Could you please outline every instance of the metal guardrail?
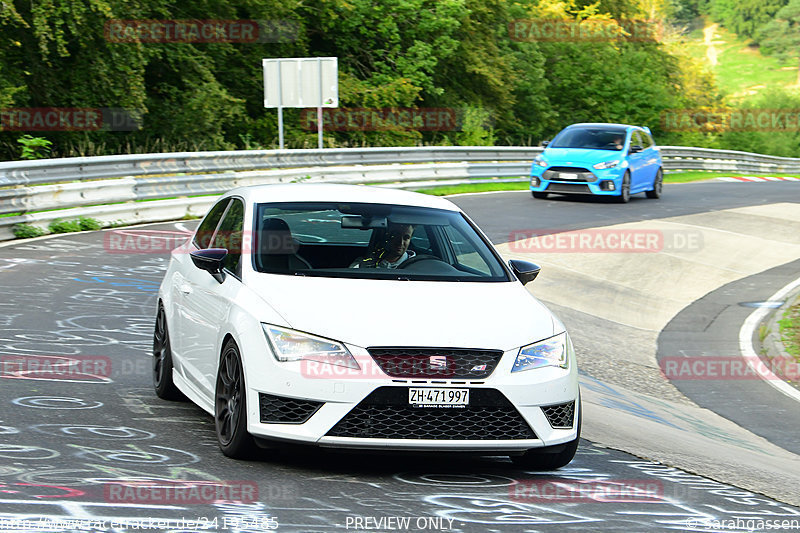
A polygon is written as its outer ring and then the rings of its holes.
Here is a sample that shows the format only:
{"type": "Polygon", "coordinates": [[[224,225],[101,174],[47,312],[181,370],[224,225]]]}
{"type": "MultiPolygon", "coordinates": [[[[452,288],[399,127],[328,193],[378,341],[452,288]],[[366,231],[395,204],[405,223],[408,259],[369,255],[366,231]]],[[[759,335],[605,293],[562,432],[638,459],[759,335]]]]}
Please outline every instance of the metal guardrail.
{"type": "MultiPolygon", "coordinates": [[[[503,181],[526,180],[532,160],[543,150],[538,147],[428,147],[356,149],[290,150],[178,153],[128,155],[0,162],[0,214],[22,213],[14,216],[0,217],[0,240],[13,239],[12,226],[24,223],[46,227],[51,221],[62,218],[92,217],[105,224],[151,222],[202,215],[218,195],[237,186],[264,183],[308,182],[365,183],[400,187],[472,182],[499,178],[503,181]]],[[[800,159],[769,156],[737,151],[665,146],[660,148],[665,170],[708,170],[740,172],[800,173],[800,159]]]]}

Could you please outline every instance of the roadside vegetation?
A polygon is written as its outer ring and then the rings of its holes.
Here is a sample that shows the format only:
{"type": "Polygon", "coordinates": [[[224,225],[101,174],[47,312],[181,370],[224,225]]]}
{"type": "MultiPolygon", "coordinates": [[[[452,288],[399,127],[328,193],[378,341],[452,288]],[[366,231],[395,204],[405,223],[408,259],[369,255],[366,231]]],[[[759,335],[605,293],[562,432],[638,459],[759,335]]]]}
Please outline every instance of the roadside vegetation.
{"type": "MultiPolygon", "coordinates": [[[[729,148],[781,155],[798,155],[798,132],[726,132],[705,124],[691,129],[671,128],[662,120],[669,111],[723,109],[753,106],[800,109],[800,97],[791,79],[797,77],[797,46],[789,46],[796,24],[792,8],[799,0],[382,0],[318,1],[233,0],[229,2],[176,4],[165,0],[96,0],[85,5],[71,0],[11,1],[0,12],[0,110],[56,107],[79,109],[124,109],[139,126],[131,131],[24,131],[0,127],[0,159],[32,158],[177,151],[273,148],[277,147],[277,111],[263,108],[261,58],[323,56],[339,57],[339,110],[382,110],[390,116],[408,108],[448,112],[453,124],[406,127],[390,119],[378,124],[326,131],[324,143],[330,147],[441,145],[533,145],[550,138],[567,124],[582,121],[621,122],[650,126],[659,144],[729,148]],[[258,42],[150,42],[133,37],[124,40],[108,29],[123,21],[161,21],[166,20],[262,20],[258,42]],[[593,25],[605,28],[602,39],[548,37],[545,22],[562,21],[577,34],[593,25]],[[708,44],[717,42],[716,66],[708,63],[708,44]],[[704,30],[710,23],[719,25],[707,44],[704,30]],[[638,31],[624,21],[639,21],[638,31]]],[[[286,148],[316,147],[316,132],[304,109],[285,109],[286,148]]]]}
{"type": "Polygon", "coordinates": [[[800,364],[800,297],[798,297],[793,305],[784,312],[783,316],[778,322],[781,339],[788,354],[793,357],[800,364]]]}

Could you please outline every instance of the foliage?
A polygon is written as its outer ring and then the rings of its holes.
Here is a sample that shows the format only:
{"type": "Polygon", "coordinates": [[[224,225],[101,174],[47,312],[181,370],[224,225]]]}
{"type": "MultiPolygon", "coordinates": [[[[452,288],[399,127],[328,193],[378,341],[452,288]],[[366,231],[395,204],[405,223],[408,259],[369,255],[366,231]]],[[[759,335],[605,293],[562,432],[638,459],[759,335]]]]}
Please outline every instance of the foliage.
{"type": "MultiPolygon", "coordinates": [[[[72,0],[6,0],[0,18],[0,108],[17,107],[122,108],[142,116],[140,129],[133,131],[48,131],[53,156],[208,150],[275,148],[278,142],[276,111],[263,108],[261,58],[325,56],[339,57],[339,98],[341,107],[386,109],[409,108],[443,109],[463,117],[459,128],[437,132],[396,127],[325,132],[325,146],[408,146],[424,144],[536,144],[569,123],[581,120],[629,122],[651,126],[659,140],[659,118],[665,109],[707,105],[717,92],[712,78],[665,39],[647,41],[620,37],[597,42],[553,41],[519,38],[511,30],[515,21],[561,19],[576,22],[637,19],[662,24],[668,17],[682,22],[706,10],[706,0],[231,0],[176,4],[170,0],[88,0],[76,3],[72,0]],[[112,20],[277,20],[296,29],[286,38],[274,38],[261,42],[116,42],[106,31],[112,20]]],[[[316,132],[302,125],[303,110],[285,109],[284,114],[286,147],[309,148],[317,146],[316,132]]],[[[12,132],[0,132],[0,158],[16,157],[12,132]]],[[[722,6],[727,0],[709,0],[722,6]]],[[[765,0],[771,7],[780,0],[765,0]]],[[[742,0],[747,7],[755,0],[742,0]]]]}
{"type": "Polygon", "coordinates": [[[56,219],[49,224],[49,229],[51,233],[63,233],[78,232],[82,230],[80,222],[77,220],[72,220],[56,219]]]}
{"type": "Polygon", "coordinates": [[[89,217],[82,216],[78,218],[78,223],[81,231],[93,231],[98,230],[102,228],[102,224],[97,220],[89,217]]]}
{"type": "Polygon", "coordinates": [[[22,239],[38,237],[46,234],[47,232],[43,229],[37,226],[32,225],[28,224],[17,224],[11,229],[16,238],[22,239]]]}
{"type": "Polygon", "coordinates": [[[713,19],[719,22],[735,33],[750,38],[754,38],[759,28],[770,21],[781,8],[787,4],[790,0],[712,0],[710,4],[710,12],[713,19]]]}
{"type": "MultiPolygon", "coordinates": [[[[764,53],[776,55],[780,59],[797,58],[800,53],[800,0],[791,0],[789,4],[777,11],[774,19],[761,27],[756,34],[756,39],[761,43],[761,49],[764,53]]],[[[798,72],[798,81],[800,81],[800,72],[798,72]]]]}
{"type": "Polygon", "coordinates": [[[48,156],[52,142],[44,138],[36,137],[29,135],[22,135],[17,141],[22,147],[20,155],[20,159],[28,160],[45,158],[48,156]]]}

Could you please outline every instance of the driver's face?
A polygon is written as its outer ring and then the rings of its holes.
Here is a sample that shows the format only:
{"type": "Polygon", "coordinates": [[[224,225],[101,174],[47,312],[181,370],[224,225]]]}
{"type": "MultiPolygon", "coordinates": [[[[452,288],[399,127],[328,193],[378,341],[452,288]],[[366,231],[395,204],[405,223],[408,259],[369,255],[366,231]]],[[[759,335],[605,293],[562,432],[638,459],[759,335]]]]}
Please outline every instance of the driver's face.
{"type": "Polygon", "coordinates": [[[410,243],[411,238],[413,234],[413,227],[411,226],[399,225],[401,226],[390,226],[387,238],[387,251],[389,255],[388,259],[391,261],[395,261],[401,257],[406,251],[410,243]]]}

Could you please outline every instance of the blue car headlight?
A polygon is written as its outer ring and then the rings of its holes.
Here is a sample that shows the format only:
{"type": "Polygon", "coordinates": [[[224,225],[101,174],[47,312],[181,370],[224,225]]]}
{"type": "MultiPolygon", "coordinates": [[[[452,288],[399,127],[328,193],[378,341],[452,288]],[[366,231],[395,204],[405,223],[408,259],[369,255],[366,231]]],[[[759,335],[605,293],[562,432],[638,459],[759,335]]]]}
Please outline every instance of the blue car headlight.
{"type": "Polygon", "coordinates": [[[607,161],[599,163],[593,165],[593,168],[600,170],[612,168],[616,167],[620,162],[620,160],[610,160],[612,161],[607,161]]]}
{"type": "Polygon", "coordinates": [[[546,167],[549,165],[548,164],[545,159],[540,156],[537,156],[534,160],[534,165],[536,165],[542,167],[546,167]]]}
{"type": "Polygon", "coordinates": [[[276,359],[282,362],[305,360],[357,369],[361,368],[345,346],[337,341],[315,336],[289,329],[262,323],[262,327],[276,359]]]}
{"type": "Polygon", "coordinates": [[[547,339],[522,347],[513,365],[511,372],[518,372],[533,369],[551,366],[563,368],[567,368],[568,364],[568,345],[569,341],[566,331],[547,339]]]}

